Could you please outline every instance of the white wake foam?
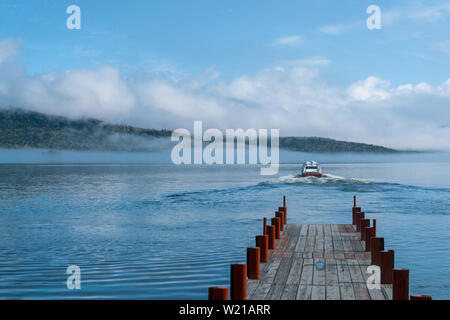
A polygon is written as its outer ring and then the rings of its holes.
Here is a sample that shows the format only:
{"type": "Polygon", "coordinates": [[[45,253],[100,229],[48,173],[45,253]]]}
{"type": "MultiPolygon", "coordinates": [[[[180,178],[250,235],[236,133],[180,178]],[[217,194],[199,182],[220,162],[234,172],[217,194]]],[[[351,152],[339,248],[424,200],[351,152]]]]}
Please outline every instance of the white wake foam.
{"type": "Polygon", "coordinates": [[[281,184],[318,184],[316,185],[325,184],[332,184],[336,183],[345,184],[365,184],[378,183],[372,180],[357,178],[348,178],[334,175],[330,174],[323,174],[321,178],[311,176],[307,177],[303,177],[299,175],[288,175],[280,177],[276,179],[261,182],[260,185],[281,184]]]}

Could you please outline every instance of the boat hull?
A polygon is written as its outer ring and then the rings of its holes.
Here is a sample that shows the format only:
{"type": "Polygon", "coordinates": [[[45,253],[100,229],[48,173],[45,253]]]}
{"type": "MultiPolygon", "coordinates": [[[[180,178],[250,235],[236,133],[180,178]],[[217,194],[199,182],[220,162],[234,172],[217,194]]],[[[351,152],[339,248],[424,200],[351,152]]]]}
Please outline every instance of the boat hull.
{"type": "Polygon", "coordinates": [[[311,176],[320,178],[320,177],[324,176],[320,173],[302,173],[301,177],[302,176],[303,177],[307,177],[311,176]]]}

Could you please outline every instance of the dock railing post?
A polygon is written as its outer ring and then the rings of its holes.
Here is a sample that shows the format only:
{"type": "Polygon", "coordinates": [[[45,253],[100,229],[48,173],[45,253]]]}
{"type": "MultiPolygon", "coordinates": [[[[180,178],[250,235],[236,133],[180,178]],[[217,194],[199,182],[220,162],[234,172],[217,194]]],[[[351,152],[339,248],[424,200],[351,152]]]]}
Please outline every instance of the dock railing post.
{"type": "Polygon", "coordinates": [[[268,261],[269,239],[268,235],[259,235],[257,236],[256,237],[256,247],[259,247],[260,249],[260,262],[265,263],[269,262],[268,261]]]}
{"type": "Polygon", "coordinates": [[[373,227],[366,227],[365,230],[365,250],[366,252],[370,252],[371,250],[371,240],[373,237],[373,227]]]}
{"type": "Polygon", "coordinates": [[[282,224],[286,224],[286,209],[287,211],[286,207],[279,207],[278,210],[278,212],[281,212],[283,217],[283,219],[282,224]]]}
{"type": "Polygon", "coordinates": [[[268,225],[267,227],[268,243],[268,248],[272,250],[275,249],[275,226],[268,225]]]}
{"type": "Polygon", "coordinates": [[[432,297],[427,295],[411,295],[410,298],[410,300],[432,300],[432,297]]]}
{"type": "Polygon", "coordinates": [[[357,232],[361,232],[360,228],[360,224],[361,218],[362,220],[365,216],[365,213],[363,212],[358,212],[357,214],[356,229],[357,232]]]}
{"type": "Polygon", "coordinates": [[[381,284],[392,284],[392,271],[394,267],[394,252],[393,250],[390,250],[386,251],[381,251],[381,284]]]}
{"type": "Polygon", "coordinates": [[[272,226],[273,225],[275,228],[275,239],[279,239],[281,238],[280,227],[280,218],[275,217],[271,219],[272,226]]]}
{"type": "Polygon", "coordinates": [[[260,250],[259,246],[254,248],[247,248],[247,264],[248,268],[247,269],[247,273],[248,279],[260,279],[260,250]]]}
{"type": "Polygon", "coordinates": [[[267,233],[267,219],[265,216],[263,219],[263,235],[266,235],[267,233]]]}
{"type": "Polygon", "coordinates": [[[229,289],[226,287],[209,287],[208,290],[208,299],[211,300],[228,300],[229,298],[229,289]]]}
{"type": "Polygon", "coordinates": [[[370,226],[370,219],[361,219],[360,222],[360,230],[361,240],[365,241],[365,228],[370,226]]]}
{"type": "Polygon", "coordinates": [[[358,212],[362,211],[360,207],[353,207],[352,210],[352,224],[355,225],[356,225],[357,217],[358,212]]]}
{"type": "Polygon", "coordinates": [[[371,264],[374,265],[380,266],[381,264],[381,253],[384,249],[384,238],[378,237],[372,237],[371,240],[371,264]]]}
{"type": "MultiPolygon", "coordinates": [[[[286,197],[284,194],[283,199],[283,208],[282,206],[283,210],[282,210],[284,213],[284,224],[287,224],[287,210],[286,201],[286,197]]],[[[280,209],[279,207],[279,211],[281,211],[280,209]]]]}
{"type": "Polygon", "coordinates": [[[280,231],[284,231],[284,220],[283,215],[284,217],[284,212],[280,211],[277,211],[275,214],[276,217],[280,218],[280,231]]]}
{"type": "Polygon", "coordinates": [[[393,300],[408,300],[409,298],[409,270],[407,269],[393,269],[393,281],[392,292],[393,300]]]}
{"type": "Polygon", "coordinates": [[[231,264],[231,273],[230,282],[231,300],[247,300],[247,264],[231,264]]]}

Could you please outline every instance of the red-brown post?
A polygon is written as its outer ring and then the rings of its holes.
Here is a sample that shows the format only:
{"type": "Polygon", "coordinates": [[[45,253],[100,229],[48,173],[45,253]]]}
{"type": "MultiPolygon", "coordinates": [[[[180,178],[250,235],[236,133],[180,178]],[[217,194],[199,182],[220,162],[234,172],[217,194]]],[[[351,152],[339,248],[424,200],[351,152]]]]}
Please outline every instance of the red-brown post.
{"type": "Polygon", "coordinates": [[[275,249],[275,226],[271,226],[269,225],[267,226],[268,244],[268,248],[272,250],[273,249],[275,249]]]}
{"type": "Polygon", "coordinates": [[[286,197],[284,194],[283,199],[283,207],[286,207],[286,197]]]}
{"type": "Polygon", "coordinates": [[[284,224],[287,224],[287,208],[285,207],[283,212],[284,216],[284,224]]]}
{"type": "Polygon", "coordinates": [[[361,208],[359,207],[353,207],[352,210],[352,224],[355,225],[356,225],[357,217],[357,213],[361,211],[361,208]]]}
{"type": "Polygon", "coordinates": [[[371,240],[373,237],[373,227],[366,227],[365,230],[365,251],[367,252],[371,251],[371,240]]]}
{"type": "Polygon", "coordinates": [[[360,222],[360,230],[361,240],[365,241],[365,228],[370,226],[370,219],[361,219],[360,222]]]}
{"type": "Polygon", "coordinates": [[[260,279],[260,249],[261,248],[258,247],[254,248],[247,248],[247,264],[248,268],[247,269],[247,273],[248,279],[260,279]]]}
{"type": "Polygon", "coordinates": [[[286,224],[286,208],[284,207],[279,207],[277,212],[281,212],[283,216],[283,218],[281,222],[279,223],[284,224],[286,224]]]}
{"type": "Polygon", "coordinates": [[[356,207],[356,195],[353,196],[353,200],[354,206],[352,207],[356,207]]]}
{"type": "Polygon", "coordinates": [[[267,219],[265,216],[263,219],[263,235],[266,235],[267,233],[267,219]]]}
{"type": "Polygon", "coordinates": [[[409,270],[407,269],[393,269],[393,286],[392,288],[393,300],[408,300],[409,298],[409,270]]]}
{"type": "Polygon", "coordinates": [[[231,273],[230,282],[231,300],[247,300],[247,264],[231,264],[231,273]]]}
{"type": "Polygon", "coordinates": [[[374,228],[373,232],[373,236],[376,237],[377,232],[376,231],[376,219],[373,219],[373,228],[374,228]]]}
{"type": "Polygon", "coordinates": [[[411,295],[410,298],[410,300],[432,300],[432,297],[427,295],[411,295]]]}
{"type": "Polygon", "coordinates": [[[275,239],[279,239],[281,238],[280,227],[280,218],[275,217],[271,219],[271,222],[274,227],[275,225],[275,239]]]}
{"type": "Polygon", "coordinates": [[[209,287],[208,290],[208,299],[211,300],[228,300],[229,298],[229,289],[226,287],[209,287]]]}
{"type": "Polygon", "coordinates": [[[268,235],[258,235],[260,236],[256,236],[256,246],[260,248],[260,262],[266,263],[267,261],[268,263],[269,243],[269,239],[268,235]]]}
{"type": "Polygon", "coordinates": [[[284,217],[284,212],[280,211],[278,211],[275,213],[276,217],[280,218],[280,231],[284,231],[284,222],[283,215],[284,217]]]}
{"type": "Polygon", "coordinates": [[[381,272],[381,284],[392,284],[392,271],[394,267],[394,252],[393,250],[389,250],[387,251],[381,251],[381,266],[380,264],[381,272]]]}
{"type": "Polygon", "coordinates": [[[376,237],[372,237],[371,240],[371,264],[374,265],[380,266],[381,264],[381,253],[384,249],[384,238],[376,237]]]}
{"type": "Polygon", "coordinates": [[[365,213],[363,212],[358,212],[357,215],[356,227],[356,231],[358,232],[362,231],[360,229],[360,224],[361,218],[362,220],[365,216],[365,213]]]}

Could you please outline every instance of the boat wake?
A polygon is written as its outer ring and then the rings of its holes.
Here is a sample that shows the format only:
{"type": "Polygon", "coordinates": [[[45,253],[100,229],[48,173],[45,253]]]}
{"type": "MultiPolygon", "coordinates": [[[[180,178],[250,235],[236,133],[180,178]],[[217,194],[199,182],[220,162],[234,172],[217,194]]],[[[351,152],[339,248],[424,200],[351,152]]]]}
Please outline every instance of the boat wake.
{"type": "Polygon", "coordinates": [[[318,178],[313,176],[303,177],[300,175],[291,175],[283,176],[273,180],[265,181],[259,183],[259,185],[285,184],[305,184],[318,185],[353,184],[365,184],[363,185],[372,184],[384,184],[384,182],[379,182],[367,179],[357,178],[348,178],[324,173],[322,177],[318,178]]]}

